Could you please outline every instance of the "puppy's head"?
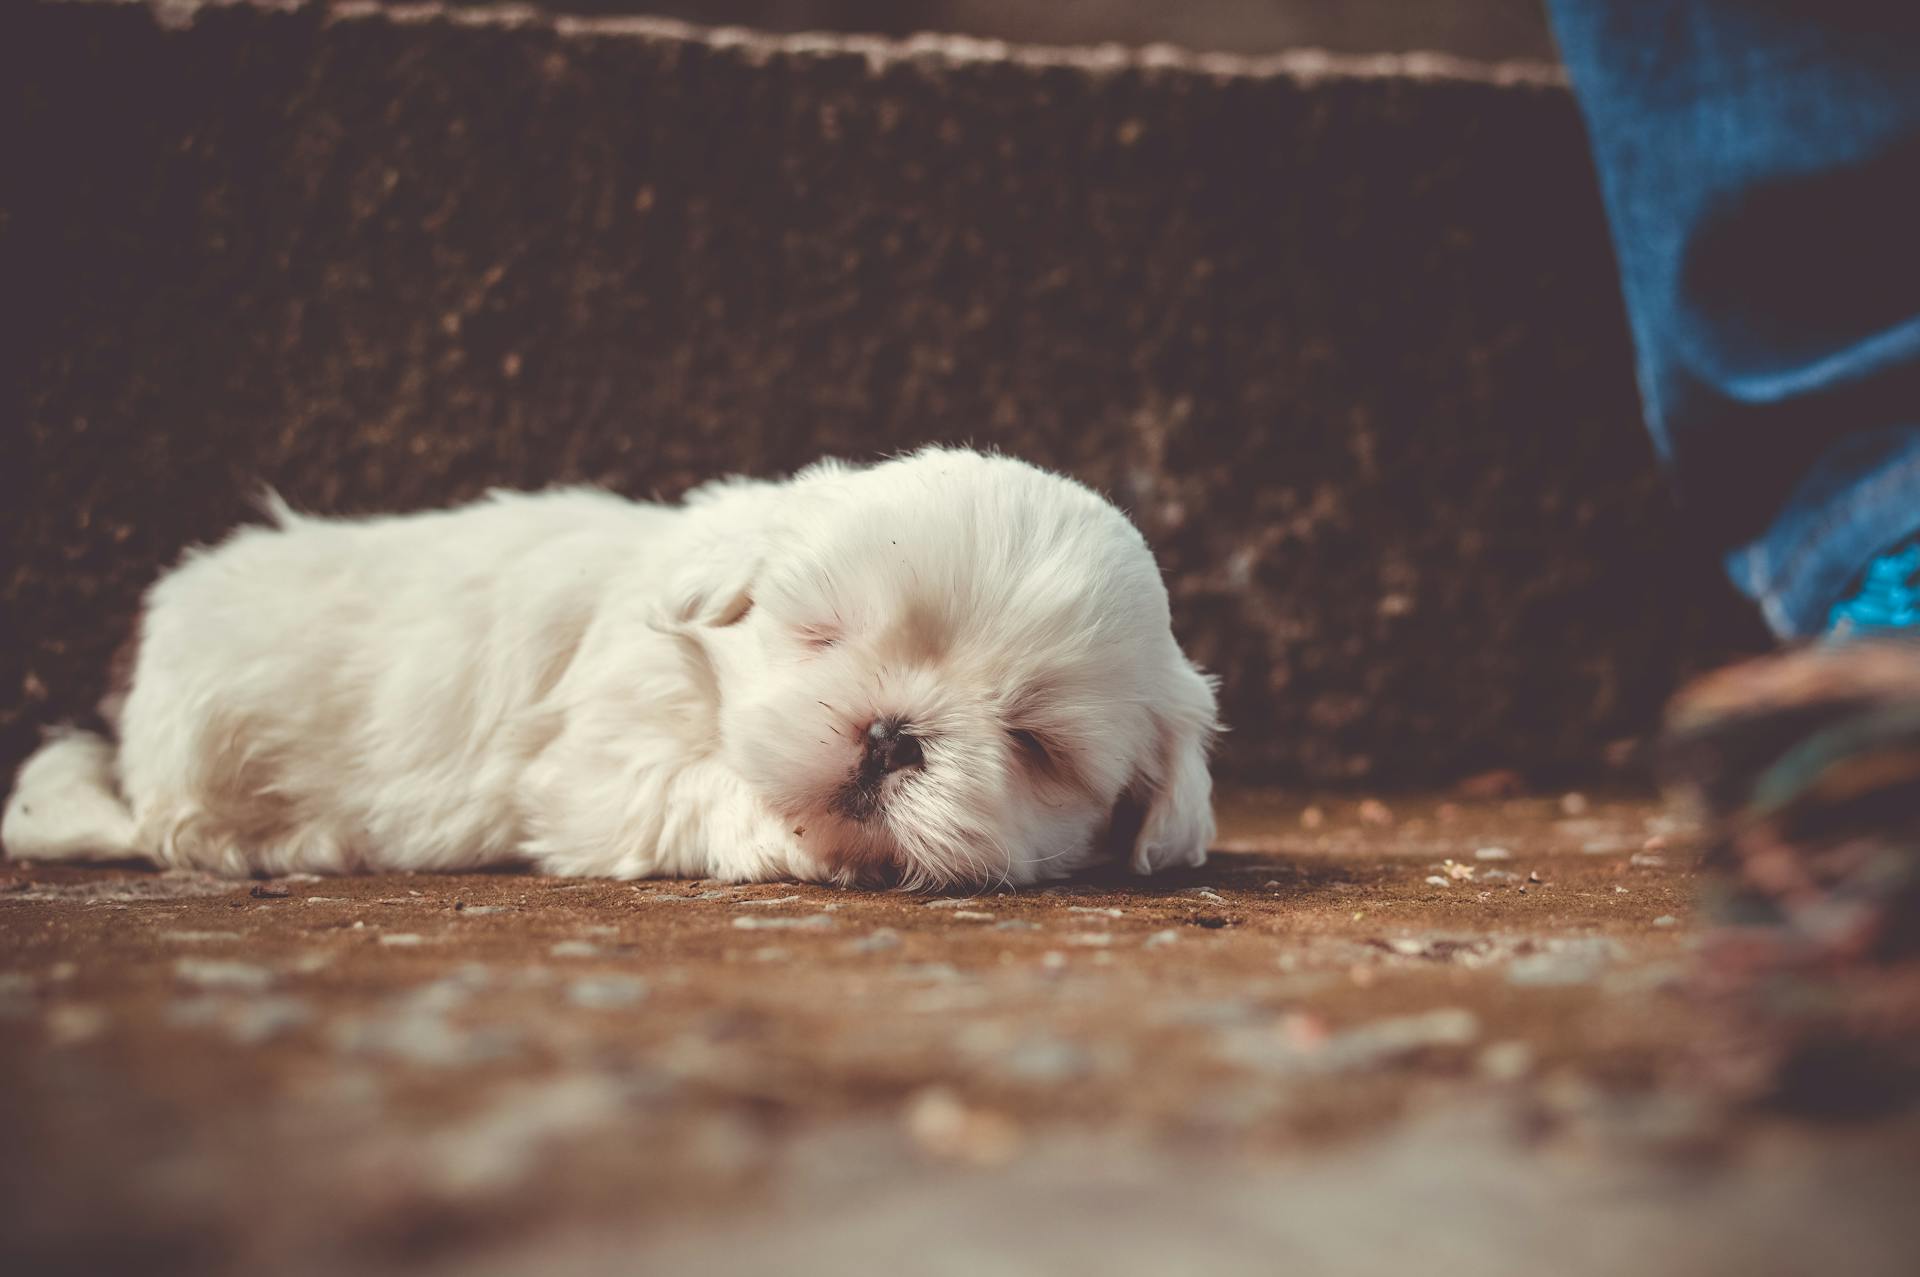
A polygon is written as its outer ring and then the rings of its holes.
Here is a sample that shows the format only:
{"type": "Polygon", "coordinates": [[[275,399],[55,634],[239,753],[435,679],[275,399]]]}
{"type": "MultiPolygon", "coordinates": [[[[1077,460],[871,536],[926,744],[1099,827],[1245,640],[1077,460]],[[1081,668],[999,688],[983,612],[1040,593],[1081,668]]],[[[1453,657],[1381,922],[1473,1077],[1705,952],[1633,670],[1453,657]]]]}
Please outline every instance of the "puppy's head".
{"type": "Polygon", "coordinates": [[[1170,632],[1167,594],[1145,541],[1116,508],[1086,488],[1013,459],[930,449],[863,470],[825,462],[780,488],[758,490],[753,533],[689,570],[696,581],[689,615],[703,619],[719,704],[720,748],[731,767],[790,824],[821,878],[927,888],[1032,882],[1069,873],[1114,854],[1140,871],[1201,862],[1213,831],[1206,751],[1216,727],[1213,687],[1183,656],[1170,632]]]}

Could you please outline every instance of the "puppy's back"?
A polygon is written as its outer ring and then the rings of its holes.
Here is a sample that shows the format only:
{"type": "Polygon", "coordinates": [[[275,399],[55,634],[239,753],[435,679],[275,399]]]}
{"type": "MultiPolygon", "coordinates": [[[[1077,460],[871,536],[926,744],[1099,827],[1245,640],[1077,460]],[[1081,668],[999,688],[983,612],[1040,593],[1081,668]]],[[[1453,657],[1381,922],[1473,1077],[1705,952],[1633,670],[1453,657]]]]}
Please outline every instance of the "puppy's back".
{"type": "Polygon", "coordinates": [[[246,526],[215,547],[192,553],[149,592],[133,680],[121,717],[120,774],[143,841],[159,859],[233,872],[280,868],[346,871],[378,861],[391,867],[442,868],[497,860],[509,852],[515,833],[511,796],[525,736],[514,727],[556,683],[615,579],[644,567],[672,514],[595,491],[500,494],[456,510],[354,520],[313,519],[286,513],[272,526],[246,526]]]}

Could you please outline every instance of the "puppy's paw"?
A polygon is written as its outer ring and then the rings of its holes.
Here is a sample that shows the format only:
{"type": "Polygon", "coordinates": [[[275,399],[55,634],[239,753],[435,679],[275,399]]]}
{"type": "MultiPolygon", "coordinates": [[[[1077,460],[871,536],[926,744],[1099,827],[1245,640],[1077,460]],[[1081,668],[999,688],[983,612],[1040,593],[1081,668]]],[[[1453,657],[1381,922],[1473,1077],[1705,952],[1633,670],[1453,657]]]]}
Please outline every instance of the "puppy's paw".
{"type": "Polygon", "coordinates": [[[805,881],[822,883],[831,879],[826,867],[807,852],[800,841],[802,833],[743,790],[707,813],[709,858],[708,876],[731,882],[805,881]]]}
{"type": "Polygon", "coordinates": [[[114,750],[111,742],[91,733],[67,730],[55,733],[21,768],[0,819],[0,846],[8,858],[19,860],[74,861],[128,859],[141,857],[132,815],[114,789],[114,750]]]}

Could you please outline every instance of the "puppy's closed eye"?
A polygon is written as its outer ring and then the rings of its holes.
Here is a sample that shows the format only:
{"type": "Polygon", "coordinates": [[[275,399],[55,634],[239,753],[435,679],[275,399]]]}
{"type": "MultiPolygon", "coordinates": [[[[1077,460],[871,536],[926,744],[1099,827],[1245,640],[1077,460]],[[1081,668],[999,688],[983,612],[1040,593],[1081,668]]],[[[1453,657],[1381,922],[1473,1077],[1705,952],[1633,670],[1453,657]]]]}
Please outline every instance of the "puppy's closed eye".
{"type": "Polygon", "coordinates": [[[837,628],[824,625],[802,625],[795,628],[795,636],[802,645],[813,651],[822,651],[833,647],[839,643],[841,635],[837,628]]]}
{"type": "Polygon", "coordinates": [[[1018,754],[1026,764],[1041,772],[1051,775],[1059,772],[1062,762],[1062,757],[1057,746],[1042,734],[1034,730],[1025,728],[1010,728],[1007,733],[1018,754]]]}

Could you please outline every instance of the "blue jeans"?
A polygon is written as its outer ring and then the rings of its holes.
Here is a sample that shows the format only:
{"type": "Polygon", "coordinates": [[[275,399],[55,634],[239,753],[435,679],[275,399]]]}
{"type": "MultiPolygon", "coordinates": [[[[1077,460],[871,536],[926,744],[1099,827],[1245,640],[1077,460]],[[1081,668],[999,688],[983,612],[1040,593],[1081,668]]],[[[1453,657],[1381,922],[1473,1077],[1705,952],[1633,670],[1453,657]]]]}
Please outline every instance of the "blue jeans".
{"type": "Polygon", "coordinates": [[[1814,634],[1870,559],[1920,530],[1920,0],[1547,0],[1558,39],[1586,120],[1615,243],[1647,423],[1690,519],[1724,556],[1730,574],[1783,639],[1814,634]]]}

